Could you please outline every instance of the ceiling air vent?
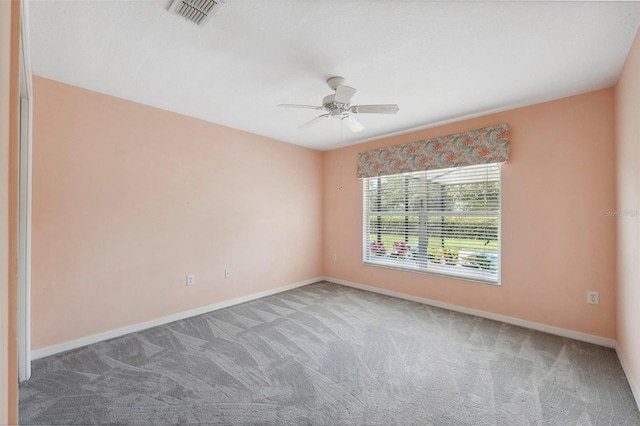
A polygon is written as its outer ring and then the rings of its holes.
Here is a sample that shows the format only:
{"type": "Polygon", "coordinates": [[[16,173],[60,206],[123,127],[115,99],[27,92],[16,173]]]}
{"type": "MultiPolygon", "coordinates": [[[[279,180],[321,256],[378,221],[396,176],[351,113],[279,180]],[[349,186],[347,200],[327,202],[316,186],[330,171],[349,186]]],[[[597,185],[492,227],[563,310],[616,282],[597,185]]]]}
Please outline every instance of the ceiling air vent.
{"type": "Polygon", "coordinates": [[[214,15],[224,2],[223,0],[173,0],[168,9],[168,11],[196,24],[202,26],[214,15]]]}

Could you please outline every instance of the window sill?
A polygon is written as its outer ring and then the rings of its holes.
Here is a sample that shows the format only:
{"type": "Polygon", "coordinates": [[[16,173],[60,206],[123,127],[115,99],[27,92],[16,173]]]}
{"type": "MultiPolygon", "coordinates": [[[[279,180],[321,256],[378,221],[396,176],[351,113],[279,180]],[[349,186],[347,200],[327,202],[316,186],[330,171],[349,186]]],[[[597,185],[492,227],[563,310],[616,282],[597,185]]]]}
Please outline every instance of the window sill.
{"type": "Polygon", "coordinates": [[[428,269],[418,267],[413,260],[405,259],[391,259],[381,258],[375,261],[367,260],[362,261],[365,266],[372,266],[401,271],[431,275],[454,279],[492,285],[501,285],[498,273],[482,272],[478,273],[479,269],[469,268],[459,265],[430,265],[428,269]]]}

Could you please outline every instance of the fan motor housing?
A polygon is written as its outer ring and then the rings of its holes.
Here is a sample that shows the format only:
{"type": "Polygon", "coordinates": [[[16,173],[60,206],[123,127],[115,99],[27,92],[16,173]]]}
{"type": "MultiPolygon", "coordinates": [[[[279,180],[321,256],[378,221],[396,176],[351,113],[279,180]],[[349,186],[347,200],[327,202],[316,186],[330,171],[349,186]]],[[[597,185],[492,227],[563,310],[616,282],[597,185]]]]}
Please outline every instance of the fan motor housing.
{"type": "Polygon", "coordinates": [[[334,94],[324,97],[322,103],[325,110],[329,111],[331,117],[341,116],[345,111],[349,110],[349,105],[337,102],[334,101],[334,94]]]}

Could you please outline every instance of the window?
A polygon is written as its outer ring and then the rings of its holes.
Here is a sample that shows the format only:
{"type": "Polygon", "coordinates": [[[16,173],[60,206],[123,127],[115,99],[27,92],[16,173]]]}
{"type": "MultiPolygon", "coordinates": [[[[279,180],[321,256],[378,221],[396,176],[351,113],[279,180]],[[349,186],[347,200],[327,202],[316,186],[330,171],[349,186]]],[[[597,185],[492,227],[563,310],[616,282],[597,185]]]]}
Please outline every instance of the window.
{"type": "Polygon", "coordinates": [[[363,263],[414,271],[438,274],[494,283],[498,283],[500,275],[500,165],[495,163],[445,169],[415,172],[388,176],[372,177],[363,179],[364,204],[363,237],[363,263]]]}

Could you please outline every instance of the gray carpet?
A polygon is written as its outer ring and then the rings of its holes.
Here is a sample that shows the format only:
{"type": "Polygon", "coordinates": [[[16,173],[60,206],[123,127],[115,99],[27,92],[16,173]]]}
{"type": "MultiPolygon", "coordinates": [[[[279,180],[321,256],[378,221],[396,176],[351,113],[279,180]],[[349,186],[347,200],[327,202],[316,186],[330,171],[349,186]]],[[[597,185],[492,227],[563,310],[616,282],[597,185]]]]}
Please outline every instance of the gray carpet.
{"type": "Polygon", "coordinates": [[[319,283],[185,320],[158,327],[35,361],[31,380],[20,386],[20,422],[24,424],[111,424],[342,425],[640,425],[640,416],[614,350],[518,327],[328,283],[319,283]]]}

